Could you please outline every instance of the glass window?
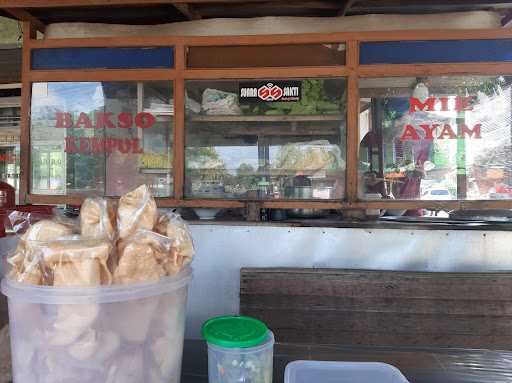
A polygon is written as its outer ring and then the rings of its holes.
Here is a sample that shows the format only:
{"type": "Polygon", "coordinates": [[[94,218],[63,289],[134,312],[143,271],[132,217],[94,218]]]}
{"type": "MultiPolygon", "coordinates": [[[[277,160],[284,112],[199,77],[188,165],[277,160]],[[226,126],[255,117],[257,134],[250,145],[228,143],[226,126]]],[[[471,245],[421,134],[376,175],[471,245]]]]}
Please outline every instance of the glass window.
{"type": "Polygon", "coordinates": [[[215,46],[189,47],[187,54],[187,66],[191,68],[225,68],[268,67],[325,66],[340,66],[345,65],[345,44],[333,43],[328,43],[324,44],[296,44],[276,45],[254,46],[215,46]]]}
{"type": "Polygon", "coordinates": [[[387,198],[425,200],[483,200],[512,198],[512,76],[447,76],[420,78],[380,78],[360,79],[360,114],[359,196],[364,199],[387,198]]]}
{"type": "Polygon", "coordinates": [[[172,83],[167,81],[151,81],[147,82],[56,82],[33,84],[31,120],[31,163],[32,175],[31,192],[35,194],[66,194],[77,193],[118,196],[143,183],[148,184],[155,196],[164,197],[172,196],[173,191],[172,168],[172,146],[174,111],[172,96],[172,83]]]}
{"type": "Polygon", "coordinates": [[[345,177],[346,104],[346,81],[342,78],[327,79],[203,81],[187,81],[186,86],[186,157],[185,196],[192,198],[274,199],[340,199],[344,197],[345,177]]]}

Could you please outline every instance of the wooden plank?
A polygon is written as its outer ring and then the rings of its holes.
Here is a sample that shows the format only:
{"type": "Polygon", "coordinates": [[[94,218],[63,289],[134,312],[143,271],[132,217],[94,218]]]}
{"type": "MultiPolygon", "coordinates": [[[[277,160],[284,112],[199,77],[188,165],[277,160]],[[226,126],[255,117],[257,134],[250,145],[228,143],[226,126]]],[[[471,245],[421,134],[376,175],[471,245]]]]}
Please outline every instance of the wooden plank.
{"type": "Polygon", "coordinates": [[[24,21],[22,25],[23,31],[22,64],[22,78],[21,101],[20,150],[20,171],[19,200],[20,204],[25,204],[28,192],[29,194],[31,168],[30,167],[30,125],[31,103],[31,84],[28,75],[31,65],[31,58],[29,45],[30,40],[36,38],[36,31],[32,26],[31,21],[24,21]]]}
{"type": "Polygon", "coordinates": [[[303,1],[299,0],[295,1],[279,2],[274,0],[261,3],[250,3],[240,2],[237,4],[232,4],[226,7],[224,4],[196,4],[197,10],[206,18],[213,18],[217,17],[222,18],[237,17],[235,18],[250,17],[283,16],[335,16],[335,11],[339,7],[335,2],[318,0],[314,1],[303,1]]]}
{"type": "Polygon", "coordinates": [[[251,79],[270,78],[274,79],[281,78],[298,78],[321,77],[340,77],[349,74],[345,66],[333,67],[289,67],[285,68],[279,67],[255,68],[241,68],[219,69],[189,69],[184,72],[185,79],[251,79]]]}
{"type": "Polygon", "coordinates": [[[46,71],[40,70],[27,72],[25,76],[28,81],[33,82],[62,81],[145,81],[170,80],[175,77],[176,71],[169,69],[157,69],[147,70],[132,69],[128,70],[50,70],[46,71]]]}
{"type": "Polygon", "coordinates": [[[279,293],[261,294],[254,291],[240,291],[240,309],[265,310],[284,310],[288,309],[310,311],[308,310],[323,311],[335,310],[341,313],[348,312],[396,313],[413,314],[466,315],[475,316],[501,316],[512,317],[512,300],[479,300],[476,305],[473,299],[446,299],[440,298],[435,300],[422,298],[369,297],[363,296],[344,297],[339,299],[334,299],[328,295],[301,295],[297,294],[291,295],[279,293]]]}
{"type": "Polygon", "coordinates": [[[4,49],[0,49],[0,86],[4,85],[7,87],[4,89],[13,89],[12,84],[21,81],[22,61],[22,48],[4,49]]]}
{"type": "Polygon", "coordinates": [[[201,19],[201,15],[196,11],[192,9],[190,5],[186,4],[180,4],[176,3],[178,4],[173,4],[175,8],[176,8],[185,16],[190,20],[197,20],[201,19]]]}
{"type": "MultiPolygon", "coordinates": [[[[167,208],[172,207],[191,207],[222,208],[241,208],[245,207],[245,203],[240,201],[234,200],[179,200],[172,198],[155,198],[158,207],[163,207],[167,208]]],[[[58,204],[81,205],[84,200],[87,196],[74,194],[62,195],[45,195],[29,194],[26,199],[27,203],[34,204],[44,204],[53,205],[58,204]]],[[[116,197],[112,197],[113,200],[117,199],[116,197]]]]}
{"type": "Polygon", "coordinates": [[[189,117],[187,120],[191,122],[284,122],[317,121],[340,121],[344,118],[339,115],[285,115],[275,116],[271,115],[249,116],[234,116],[200,115],[189,117]]]}
{"type": "Polygon", "coordinates": [[[292,271],[273,273],[244,274],[243,269],[240,284],[242,294],[246,294],[250,291],[256,291],[260,294],[271,294],[278,291],[280,295],[302,295],[353,298],[359,297],[380,298],[403,298],[457,300],[510,300],[507,292],[512,290],[512,274],[469,274],[431,273],[433,276],[416,273],[395,274],[391,272],[381,272],[365,271],[330,274],[320,269],[318,273],[300,274],[292,271]],[[447,288],[450,292],[447,297],[447,288]]]}
{"type": "Polygon", "coordinates": [[[44,33],[45,29],[46,29],[46,25],[37,18],[24,9],[20,8],[3,8],[3,10],[15,18],[21,21],[26,21],[31,22],[34,28],[39,31],[43,33],[44,33]]]}
{"type": "MultiPolygon", "coordinates": [[[[220,3],[233,4],[240,3],[240,0],[49,0],[42,2],[39,0],[0,0],[0,8],[4,7],[21,8],[43,8],[66,7],[80,7],[103,6],[108,7],[112,6],[133,5],[141,6],[150,5],[157,5],[161,4],[165,5],[182,4],[211,4],[220,3]]],[[[244,0],[245,2],[260,3],[266,3],[270,1],[281,1],[279,0],[244,0]]],[[[291,2],[298,0],[287,0],[291,2]]]]}
{"type": "Polygon", "coordinates": [[[312,44],[286,44],[264,45],[220,46],[200,46],[202,47],[189,46],[187,57],[187,67],[195,69],[244,68],[278,67],[343,66],[346,61],[346,56],[343,44],[333,43],[328,45],[323,43],[314,43],[312,44]]]}
{"type": "Polygon", "coordinates": [[[365,346],[412,347],[471,347],[501,349],[510,349],[512,338],[502,335],[511,333],[512,299],[509,293],[512,286],[512,273],[431,273],[330,269],[294,269],[290,268],[258,269],[241,269],[240,293],[240,313],[261,319],[273,330],[279,342],[294,342],[314,344],[336,344],[365,346]]]}
{"type": "Polygon", "coordinates": [[[185,47],[182,45],[177,45],[175,48],[175,64],[176,70],[179,75],[174,81],[175,86],[174,91],[175,110],[174,129],[173,151],[174,187],[174,198],[178,200],[183,199],[185,180],[185,94],[185,82],[182,75],[185,67],[186,53],[185,47]]]}
{"type": "MultiPolygon", "coordinates": [[[[241,314],[258,318],[268,325],[272,329],[301,329],[305,332],[317,330],[330,330],[334,332],[350,332],[361,333],[365,332],[387,334],[392,333],[399,337],[406,335],[429,335],[437,337],[456,335],[464,335],[470,337],[475,337],[508,334],[512,333],[512,322],[509,317],[491,317],[487,315],[476,316],[460,315],[421,314],[358,312],[342,312],[335,310],[305,310],[283,309],[260,309],[246,308],[241,314]]],[[[423,346],[431,346],[427,344],[423,346]]]]}
{"type": "Polygon", "coordinates": [[[360,333],[356,332],[333,331],[329,329],[325,330],[313,330],[307,333],[300,329],[284,328],[286,329],[272,329],[276,334],[276,340],[281,343],[316,344],[333,345],[356,346],[395,347],[399,348],[414,347],[422,347],[451,348],[489,349],[500,350],[509,350],[512,343],[512,336],[501,334],[473,337],[465,335],[448,335],[444,334],[440,336],[427,334],[406,334],[398,336],[394,333],[374,333],[366,331],[360,333]]]}
{"type": "Polygon", "coordinates": [[[345,42],[349,40],[372,41],[449,40],[496,39],[512,38],[512,29],[477,29],[455,30],[420,30],[364,32],[348,32],[326,33],[322,34],[316,33],[269,35],[237,36],[159,36],[155,37],[145,36],[86,38],[50,39],[31,41],[31,48],[71,47],[90,46],[98,47],[105,46],[167,46],[179,43],[189,46],[231,46],[256,45],[296,44],[345,42]]]}
{"type": "MultiPolygon", "coordinates": [[[[328,209],[356,209],[379,208],[405,209],[426,208],[434,210],[461,209],[478,209],[482,208],[493,209],[512,208],[512,200],[480,201],[465,201],[456,202],[442,201],[438,203],[434,201],[411,201],[400,203],[389,203],[384,200],[381,202],[368,202],[352,203],[330,200],[261,200],[262,208],[284,209],[305,208],[328,209]]],[[[202,199],[192,199],[182,200],[181,199],[157,199],[158,206],[162,207],[175,207],[179,206],[192,207],[211,207],[228,208],[245,207],[247,201],[242,200],[202,199]]],[[[83,200],[83,196],[79,197],[56,195],[30,195],[27,199],[28,202],[35,204],[76,204],[80,204],[83,200]]]]}

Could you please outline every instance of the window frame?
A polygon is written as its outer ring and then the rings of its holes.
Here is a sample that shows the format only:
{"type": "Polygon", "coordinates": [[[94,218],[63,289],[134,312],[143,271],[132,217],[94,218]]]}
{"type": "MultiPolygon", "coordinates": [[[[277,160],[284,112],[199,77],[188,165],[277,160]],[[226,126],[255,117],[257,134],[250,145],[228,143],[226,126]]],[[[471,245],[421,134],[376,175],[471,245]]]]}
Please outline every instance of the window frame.
{"type": "Polygon", "coordinates": [[[512,208],[512,200],[454,200],[450,201],[392,200],[381,200],[365,201],[358,198],[359,126],[359,78],[372,77],[428,76],[443,75],[512,75],[512,62],[486,62],[426,64],[359,64],[359,47],[361,42],[423,40],[461,40],[512,39],[512,30],[502,29],[421,31],[349,32],[322,34],[300,34],[253,36],[170,37],[134,37],[53,39],[43,40],[36,38],[35,27],[27,20],[23,24],[24,33],[22,79],[21,169],[20,192],[20,201],[28,203],[80,205],[85,196],[75,195],[58,196],[30,194],[29,185],[30,169],[30,119],[31,87],[33,82],[70,81],[138,81],[161,80],[173,81],[174,93],[174,135],[173,146],[174,198],[157,198],[157,204],[161,207],[199,207],[242,208],[251,205],[266,208],[383,209],[411,209],[426,208],[434,210],[453,209],[512,208]],[[257,79],[320,78],[325,77],[345,77],[347,81],[346,121],[347,125],[346,147],[345,200],[260,200],[254,201],[218,199],[184,199],[185,141],[185,80],[223,80],[245,78],[257,79]],[[287,67],[192,69],[186,67],[187,46],[220,46],[299,44],[322,43],[326,42],[345,44],[345,66],[287,67]],[[123,70],[111,69],[89,70],[31,70],[31,49],[44,48],[88,47],[155,47],[159,46],[174,47],[174,69],[133,69],[123,70]]]}

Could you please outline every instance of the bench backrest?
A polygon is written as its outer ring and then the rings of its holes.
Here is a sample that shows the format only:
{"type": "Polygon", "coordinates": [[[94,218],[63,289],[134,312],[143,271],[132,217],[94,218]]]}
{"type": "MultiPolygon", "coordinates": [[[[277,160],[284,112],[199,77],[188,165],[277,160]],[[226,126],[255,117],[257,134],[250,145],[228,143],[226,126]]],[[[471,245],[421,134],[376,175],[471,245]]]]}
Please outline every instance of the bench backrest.
{"type": "Polygon", "coordinates": [[[330,269],[247,268],[241,270],[240,313],[262,319],[275,333],[278,341],[292,343],[380,346],[483,348],[512,350],[512,273],[432,273],[330,269]]]}

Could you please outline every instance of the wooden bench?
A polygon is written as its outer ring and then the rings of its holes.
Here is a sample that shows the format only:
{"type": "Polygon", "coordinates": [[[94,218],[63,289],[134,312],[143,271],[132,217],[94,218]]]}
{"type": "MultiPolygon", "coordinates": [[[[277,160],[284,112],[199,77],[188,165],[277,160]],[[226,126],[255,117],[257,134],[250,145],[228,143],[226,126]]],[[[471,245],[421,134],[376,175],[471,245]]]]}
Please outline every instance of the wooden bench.
{"type": "Polygon", "coordinates": [[[240,291],[240,313],[261,319],[273,330],[279,343],[330,344],[347,346],[419,347],[512,350],[512,273],[432,273],[330,269],[248,268],[241,270],[240,291]]]}

